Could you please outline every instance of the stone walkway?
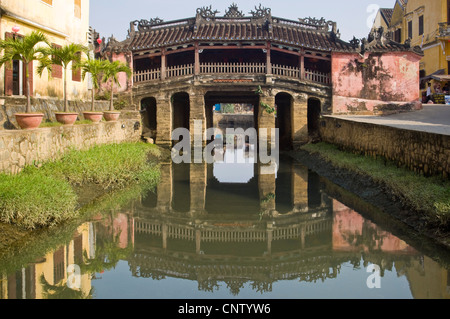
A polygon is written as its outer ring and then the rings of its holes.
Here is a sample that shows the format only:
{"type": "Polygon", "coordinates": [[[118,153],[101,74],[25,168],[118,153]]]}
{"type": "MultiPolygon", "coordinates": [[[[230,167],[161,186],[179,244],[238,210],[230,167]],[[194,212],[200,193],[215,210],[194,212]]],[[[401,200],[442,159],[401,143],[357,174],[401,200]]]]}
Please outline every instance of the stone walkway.
{"type": "Polygon", "coordinates": [[[450,105],[438,105],[424,104],[422,110],[401,113],[397,114],[378,116],[368,116],[346,115],[332,115],[332,117],[355,121],[396,127],[410,130],[423,131],[444,135],[450,135],[450,105]]]}

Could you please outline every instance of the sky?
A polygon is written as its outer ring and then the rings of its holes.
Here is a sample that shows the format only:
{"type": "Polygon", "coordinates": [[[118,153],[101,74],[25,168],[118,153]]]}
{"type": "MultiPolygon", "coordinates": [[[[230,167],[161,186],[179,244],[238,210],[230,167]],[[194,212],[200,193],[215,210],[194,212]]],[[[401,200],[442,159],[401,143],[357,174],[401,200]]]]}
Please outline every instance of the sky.
{"type": "Polygon", "coordinates": [[[264,7],[271,9],[272,16],[298,21],[298,18],[312,17],[335,21],[340,32],[342,40],[349,42],[354,36],[359,39],[367,37],[372,23],[379,8],[393,8],[396,0],[275,0],[257,0],[253,1],[247,0],[231,0],[227,2],[215,0],[90,0],[90,26],[107,39],[112,35],[119,41],[125,40],[131,21],[144,19],[149,20],[157,17],[167,21],[195,17],[196,8],[212,6],[212,10],[219,10],[218,16],[223,16],[231,4],[235,3],[246,16],[250,16],[249,12],[255,9],[260,4],[264,7]]]}

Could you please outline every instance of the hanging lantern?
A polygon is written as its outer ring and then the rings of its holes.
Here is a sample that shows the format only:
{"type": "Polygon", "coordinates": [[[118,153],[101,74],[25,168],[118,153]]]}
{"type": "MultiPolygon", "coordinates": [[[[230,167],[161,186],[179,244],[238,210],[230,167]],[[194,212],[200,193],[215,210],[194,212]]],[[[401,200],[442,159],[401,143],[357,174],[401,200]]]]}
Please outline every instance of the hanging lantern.
{"type": "Polygon", "coordinates": [[[98,44],[100,45],[102,43],[102,39],[98,38],[97,41],[98,44]]]}
{"type": "Polygon", "coordinates": [[[14,33],[18,33],[20,31],[20,27],[16,26],[14,26],[13,28],[12,26],[12,30],[14,33]]]}

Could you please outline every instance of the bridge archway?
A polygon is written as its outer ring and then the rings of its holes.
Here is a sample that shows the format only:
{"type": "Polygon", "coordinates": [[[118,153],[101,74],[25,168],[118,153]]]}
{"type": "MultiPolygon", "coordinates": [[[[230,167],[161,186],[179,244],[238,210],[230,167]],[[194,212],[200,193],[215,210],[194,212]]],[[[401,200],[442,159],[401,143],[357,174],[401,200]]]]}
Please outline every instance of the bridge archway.
{"type": "Polygon", "coordinates": [[[143,129],[142,136],[144,137],[148,137],[156,139],[157,121],[157,110],[156,112],[157,105],[156,98],[152,97],[149,97],[142,99],[140,104],[140,108],[142,112],[143,129]]]}
{"type": "Polygon", "coordinates": [[[277,111],[275,124],[279,131],[279,145],[281,150],[290,150],[293,148],[292,127],[292,121],[293,99],[292,95],[282,92],[275,95],[275,103],[277,111]]]}
{"type": "Polygon", "coordinates": [[[257,122],[258,97],[252,92],[240,92],[236,91],[228,92],[216,92],[210,91],[205,94],[205,104],[206,110],[205,114],[208,127],[217,127],[223,130],[227,128],[243,128],[244,130],[251,127],[257,128],[258,120],[257,122]]]}
{"type": "MultiPolygon", "coordinates": [[[[172,113],[172,131],[178,128],[185,128],[190,130],[190,98],[188,93],[184,92],[179,92],[172,95],[171,99],[172,113]]],[[[173,140],[174,145],[179,142],[179,140],[173,140]]]]}
{"type": "Polygon", "coordinates": [[[308,134],[310,138],[313,138],[318,136],[319,132],[319,122],[321,110],[322,105],[320,100],[316,98],[309,98],[307,104],[307,112],[308,130],[308,134]]]}

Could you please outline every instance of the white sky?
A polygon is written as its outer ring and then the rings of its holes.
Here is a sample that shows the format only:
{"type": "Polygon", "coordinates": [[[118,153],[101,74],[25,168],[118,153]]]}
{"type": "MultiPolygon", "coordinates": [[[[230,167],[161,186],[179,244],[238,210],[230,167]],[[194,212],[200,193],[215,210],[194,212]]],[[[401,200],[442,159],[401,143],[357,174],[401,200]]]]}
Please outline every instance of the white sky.
{"type": "Polygon", "coordinates": [[[367,36],[370,30],[368,25],[372,23],[378,8],[393,8],[396,0],[270,0],[233,0],[228,1],[208,0],[90,0],[90,25],[106,39],[112,35],[120,41],[125,39],[131,21],[158,17],[166,21],[195,17],[196,9],[212,5],[212,9],[220,11],[218,16],[223,16],[230,5],[234,2],[246,16],[260,4],[264,7],[270,8],[273,16],[297,21],[299,18],[312,17],[335,21],[341,34],[341,40],[350,41],[354,36],[360,39],[367,36]]]}

